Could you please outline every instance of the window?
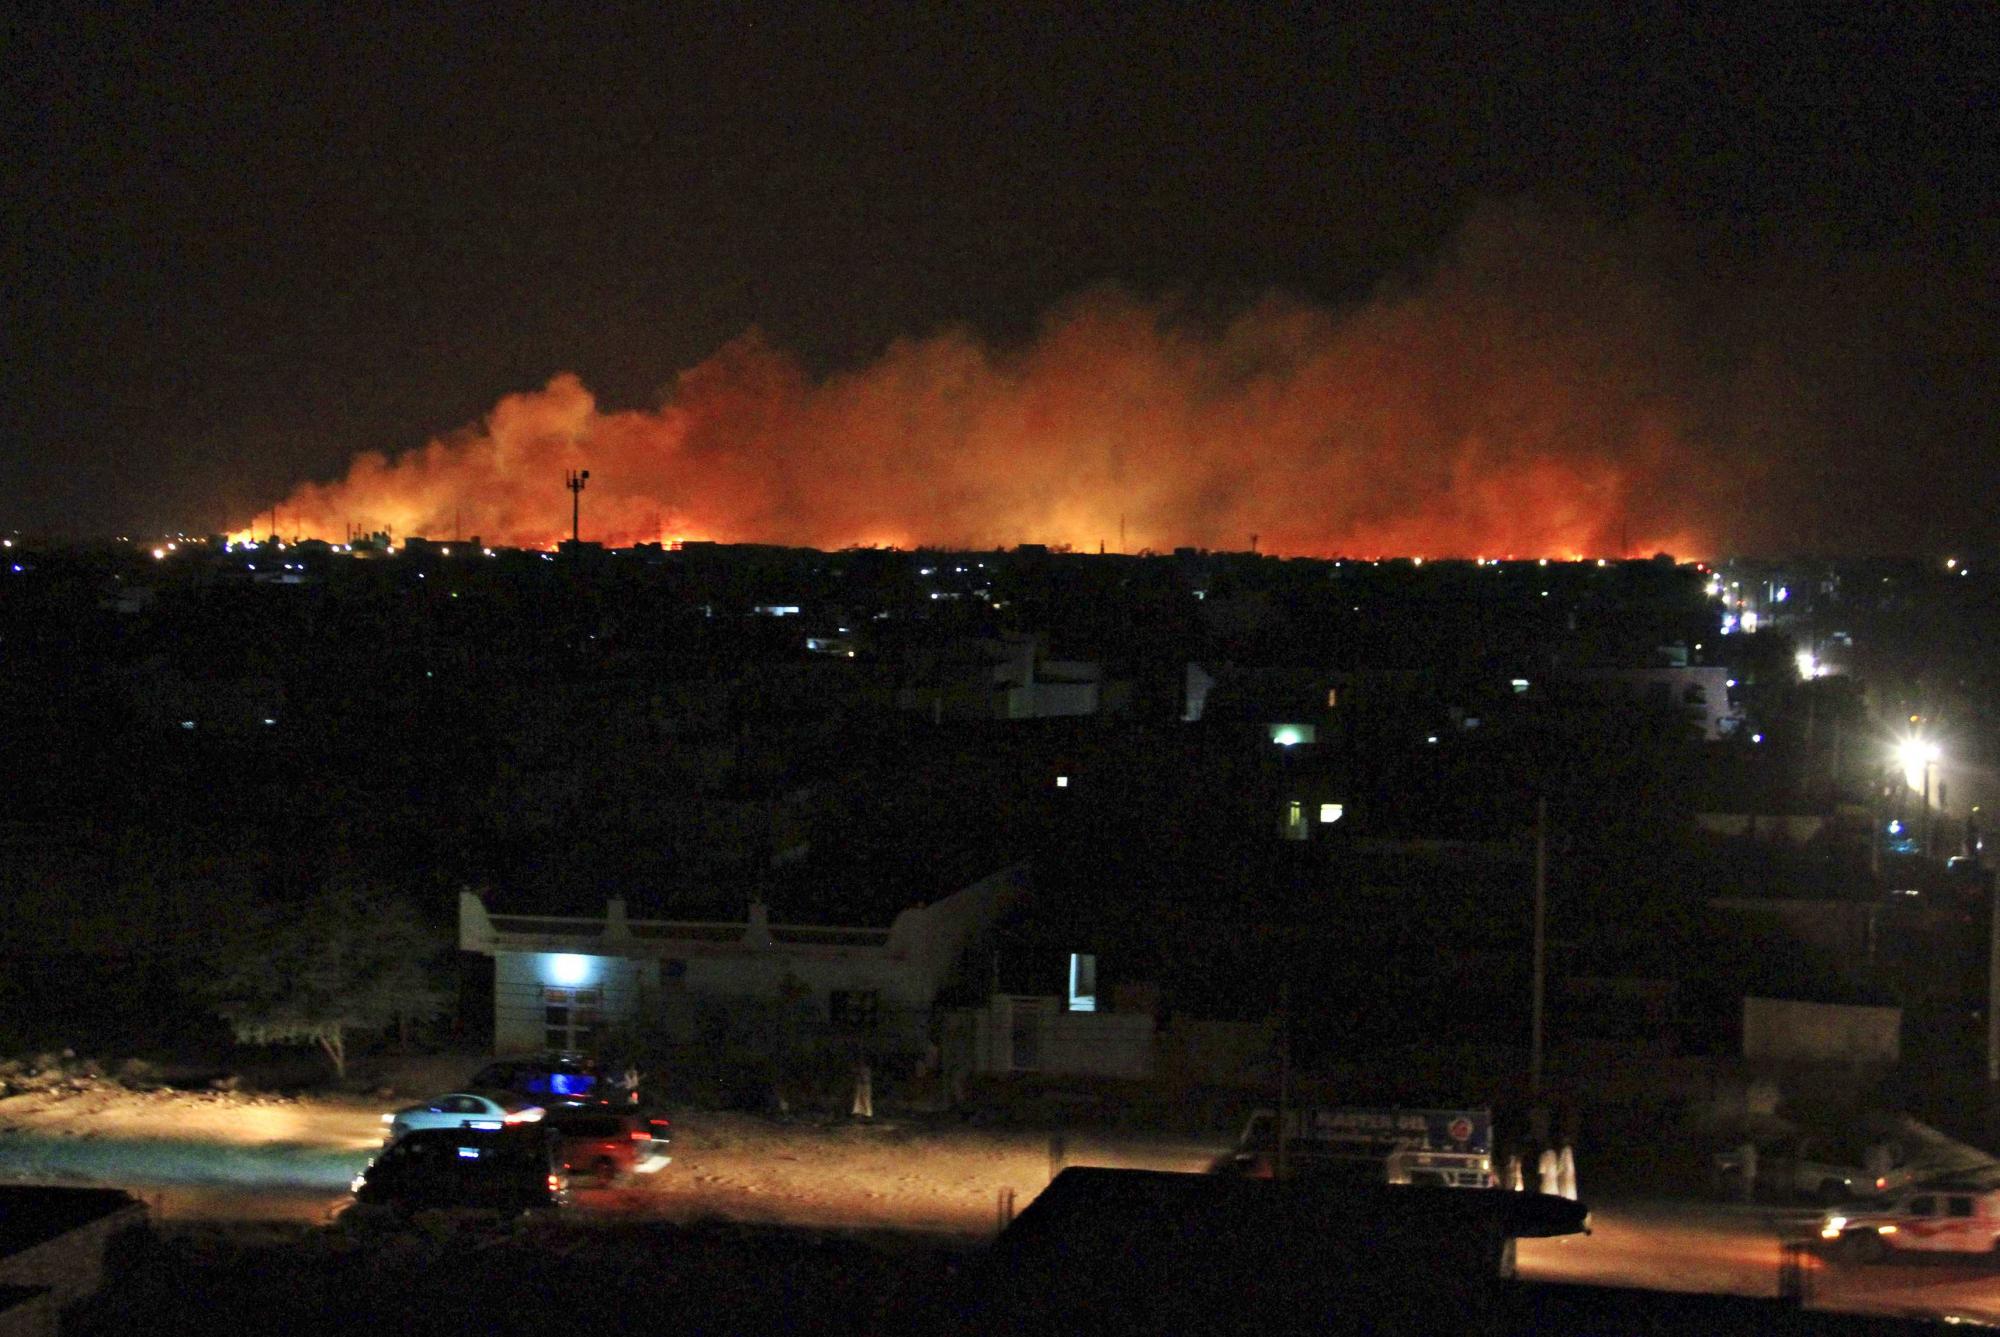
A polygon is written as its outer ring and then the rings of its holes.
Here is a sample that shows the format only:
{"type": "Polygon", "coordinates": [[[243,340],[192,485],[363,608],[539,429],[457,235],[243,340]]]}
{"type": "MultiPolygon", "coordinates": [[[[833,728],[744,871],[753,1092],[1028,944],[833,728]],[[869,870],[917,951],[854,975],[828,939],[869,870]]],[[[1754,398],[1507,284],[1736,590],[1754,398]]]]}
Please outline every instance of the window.
{"type": "Polygon", "coordinates": [[[544,993],[545,1048],[563,1053],[590,1049],[601,1024],[602,992],[600,988],[568,988],[546,987],[544,993]]]}
{"type": "Polygon", "coordinates": [[[1969,1196],[1962,1196],[1954,1195],[1946,1199],[1946,1216],[1960,1218],[1972,1217],[1974,1213],[1973,1199],[1969,1196]]]}
{"type": "Polygon", "coordinates": [[[1340,803],[1327,802],[1319,804],[1319,821],[1323,824],[1331,824],[1340,821],[1344,815],[1344,804],[1340,803]]]}
{"type": "Polygon", "coordinates": [[[1924,1195],[1911,1199],[1909,1206],[1909,1214],[1922,1217],[1928,1217],[1937,1215],[1937,1206],[1935,1197],[1930,1195],[1924,1195]]]}
{"type": "Polygon", "coordinates": [[[1338,693],[1339,689],[1337,688],[1329,688],[1327,694],[1327,708],[1333,709],[1338,707],[1338,693]]]}
{"type": "Polygon", "coordinates": [[[1068,1010],[1072,1012],[1093,1012],[1097,1010],[1096,961],[1094,954],[1070,953],[1069,960],[1068,1010]]]}
{"type": "Polygon", "coordinates": [[[1302,841],[1307,839],[1307,828],[1303,814],[1303,803],[1298,800],[1287,800],[1281,822],[1281,834],[1284,839],[1302,841]]]}

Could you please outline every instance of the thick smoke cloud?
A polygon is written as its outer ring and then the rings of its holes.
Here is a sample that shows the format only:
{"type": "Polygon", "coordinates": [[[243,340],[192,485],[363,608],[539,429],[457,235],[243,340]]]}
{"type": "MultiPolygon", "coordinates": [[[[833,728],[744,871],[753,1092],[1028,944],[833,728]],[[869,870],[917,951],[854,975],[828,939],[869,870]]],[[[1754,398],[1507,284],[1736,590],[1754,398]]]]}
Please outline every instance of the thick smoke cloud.
{"type": "Polygon", "coordinates": [[[365,453],[338,482],[305,485],[278,506],[283,531],[327,537],[386,528],[396,536],[478,534],[488,542],[545,546],[569,535],[563,470],[588,468],[583,536],[612,544],[683,537],[833,547],[874,544],[990,547],[1029,542],[1134,550],[1196,546],[1312,555],[1539,556],[1718,552],[1740,471],[1726,484],[1714,405],[1742,392],[1718,381],[1682,306],[1623,237],[1583,221],[1513,204],[1479,212],[1430,271],[1339,311],[1273,294],[1221,318],[1110,289],[1085,294],[1049,314],[1032,340],[998,347],[962,329],[899,341],[864,368],[817,378],[754,332],[679,375],[654,411],[607,411],[574,374],[501,400],[481,425],[396,457],[365,453]]]}

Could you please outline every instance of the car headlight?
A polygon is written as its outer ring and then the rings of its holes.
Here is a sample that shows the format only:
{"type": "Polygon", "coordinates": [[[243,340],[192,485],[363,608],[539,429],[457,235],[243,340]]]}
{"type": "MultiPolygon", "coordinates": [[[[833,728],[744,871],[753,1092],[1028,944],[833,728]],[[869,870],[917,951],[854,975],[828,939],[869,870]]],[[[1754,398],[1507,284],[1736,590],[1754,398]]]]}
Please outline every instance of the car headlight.
{"type": "Polygon", "coordinates": [[[1843,1216],[1836,1215],[1826,1218],[1820,1233],[1822,1238],[1831,1239],[1838,1237],[1847,1224],[1847,1219],[1843,1216]]]}
{"type": "Polygon", "coordinates": [[[380,1116],[381,1120],[384,1124],[393,1124],[395,1120],[396,1116],[393,1112],[388,1113],[384,1113],[380,1116]]]}

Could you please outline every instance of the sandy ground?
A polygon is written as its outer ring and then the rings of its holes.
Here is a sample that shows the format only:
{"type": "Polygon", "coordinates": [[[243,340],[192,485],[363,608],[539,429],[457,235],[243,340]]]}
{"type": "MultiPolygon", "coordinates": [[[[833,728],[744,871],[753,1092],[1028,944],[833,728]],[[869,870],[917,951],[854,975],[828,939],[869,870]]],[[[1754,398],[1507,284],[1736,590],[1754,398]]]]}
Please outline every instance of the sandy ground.
{"type": "MultiPolygon", "coordinates": [[[[629,1186],[578,1191],[579,1220],[728,1220],[825,1228],[915,1233],[976,1244],[995,1235],[1009,1209],[1023,1209],[1065,1164],[1200,1172],[1223,1147],[1136,1135],[1050,1134],[922,1120],[782,1121],[737,1114],[678,1111],[672,1165],[629,1186]]],[[[111,1184],[135,1191],[166,1220],[323,1222],[343,1199],[347,1182],[380,1145],[382,1111],[397,1102],[343,1098],[297,1099],[229,1093],[128,1092],[105,1086],[78,1092],[42,1092],[0,1100],[0,1180],[111,1184]]],[[[1594,1203],[1592,1235],[1520,1242],[1519,1271],[1526,1280],[1771,1296],[1778,1290],[1785,1240],[1809,1237],[1818,1215],[1690,1201],[1619,1200],[1594,1203]]],[[[1807,1260],[1810,1303],[1824,1308],[2000,1319],[2000,1272],[1987,1260],[1923,1260],[1863,1268],[1825,1266],[1807,1260]]]]}
{"type": "MultiPolygon", "coordinates": [[[[780,1121],[730,1113],[676,1113],[673,1165],[624,1188],[582,1190],[579,1201],[591,1213],[690,1220],[708,1217],[813,1226],[899,1229],[974,1237],[993,1234],[1010,1196],[1015,1211],[1028,1204],[1064,1164],[1199,1171],[1222,1149],[1219,1145],[1067,1134],[1058,1142],[1044,1133],[905,1120],[780,1121]]],[[[36,1093],[0,1100],[0,1177],[111,1184],[132,1188],[166,1216],[309,1219],[323,1216],[381,1141],[383,1102],[340,1098],[297,1099],[229,1093],[131,1092],[102,1087],[78,1093],[36,1093]]]]}

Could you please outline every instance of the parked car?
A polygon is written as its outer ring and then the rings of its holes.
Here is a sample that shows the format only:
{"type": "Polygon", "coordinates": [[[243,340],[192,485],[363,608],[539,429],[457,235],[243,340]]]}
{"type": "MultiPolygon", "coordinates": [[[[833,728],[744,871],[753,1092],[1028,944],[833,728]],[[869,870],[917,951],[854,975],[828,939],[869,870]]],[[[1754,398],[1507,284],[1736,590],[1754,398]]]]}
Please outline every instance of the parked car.
{"type": "Polygon", "coordinates": [[[589,1175],[602,1184],[611,1184],[634,1174],[653,1174],[671,1163],[671,1123],[664,1115],[585,1107],[553,1110],[546,1121],[557,1135],[564,1167],[574,1176],[589,1175]]]}
{"type": "Polygon", "coordinates": [[[487,1065],[474,1074],[467,1085],[481,1090],[504,1091],[535,1098],[545,1106],[607,1104],[615,1098],[622,1100],[626,1093],[616,1091],[588,1061],[562,1058],[504,1060],[487,1065]]]}
{"type": "Polygon", "coordinates": [[[492,1212],[510,1216],[533,1210],[565,1207],[570,1201],[569,1177],[561,1159],[560,1140],[553,1131],[535,1124],[488,1127],[418,1129],[386,1146],[351,1184],[354,1206],[391,1210],[399,1214],[435,1209],[492,1212]]]}
{"type": "MultiPolygon", "coordinates": [[[[1788,1199],[1806,1199],[1830,1205],[1882,1195],[1910,1183],[1911,1175],[1906,1167],[1898,1167],[1883,1175],[1873,1175],[1841,1154],[1831,1143],[1810,1136],[1758,1146],[1756,1173],[1760,1196],[1788,1199]]],[[[1739,1191],[1745,1161],[1741,1147],[1732,1147],[1717,1153],[1712,1161],[1724,1195],[1733,1196],[1739,1191]]]]}
{"type": "Polygon", "coordinates": [[[500,1091],[462,1091],[449,1093],[383,1115],[388,1140],[393,1141],[414,1131],[426,1129],[499,1128],[505,1125],[532,1123],[544,1118],[544,1108],[527,1097],[500,1091]]]}
{"type": "Polygon", "coordinates": [[[1882,1202],[1835,1210],[1823,1220],[1820,1237],[1836,1247],[1838,1256],[1855,1261],[1875,1261],[1893,1252],[1992,1253],[2000,1243],[2000,1190],[1969,1186],[1933,1186],[1905,1190],[1882,1202]]]}

